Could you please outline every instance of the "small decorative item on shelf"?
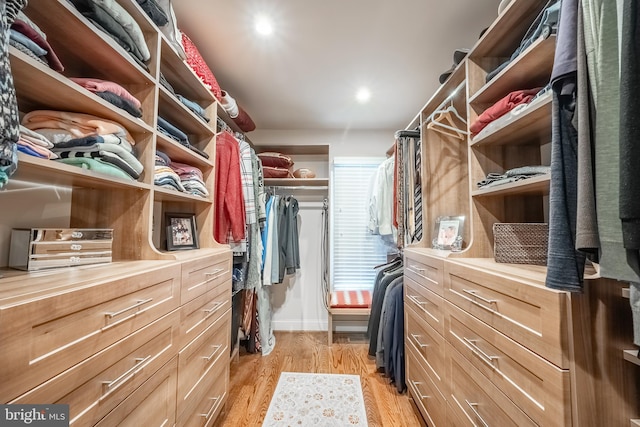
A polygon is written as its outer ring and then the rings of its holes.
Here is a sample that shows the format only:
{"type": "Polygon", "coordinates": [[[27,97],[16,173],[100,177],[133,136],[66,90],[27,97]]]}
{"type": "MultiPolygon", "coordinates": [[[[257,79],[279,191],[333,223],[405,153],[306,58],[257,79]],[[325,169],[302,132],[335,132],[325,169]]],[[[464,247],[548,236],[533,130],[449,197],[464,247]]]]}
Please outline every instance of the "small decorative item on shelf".
{"type": "Polygon", "coordinates": [[[547,223],[495,223],[493,226],[494,240],[494,258],[496,262],[501,263],[527,264],[538,265],[546,265],[547,260],[548,238],[549,231],[547,223]]]}
{"type": "Polygon", "coordinates": [[[112,262],[113,229],[32,228],[33,229],[13,229],[11,233],[11,242],[9,258],[9,267],[22,270],[35,271],[49,268],[108,263],[112,262]]]}
{"type": "Polygon", "coordinates": [[[464,216],[441,216],[436,219],[432,243],[432,247],[435,249],[458,251],[462,251],[463,238],[464,216]]]}
{"type": "Polygon", "coordinates": [[[167,250],[171,251],[180,250],[198,249],[197,227],[196,226],[195,215],[191,213],[165,213],[166,222],[167,250]]]}

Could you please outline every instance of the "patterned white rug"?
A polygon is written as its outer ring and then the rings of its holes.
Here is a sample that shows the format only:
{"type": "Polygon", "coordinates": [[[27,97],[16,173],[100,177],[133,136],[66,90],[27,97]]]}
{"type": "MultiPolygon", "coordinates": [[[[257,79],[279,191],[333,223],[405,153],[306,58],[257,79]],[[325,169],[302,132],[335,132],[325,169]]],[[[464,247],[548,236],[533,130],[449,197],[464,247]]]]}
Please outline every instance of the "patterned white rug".
{"type": "Polygon", "coordinates": [[[360,379],[358,375],[300,373],[282,372],[263,423],[263,427],[298,426],[328,427],[337,426],[368,426],[360,379]]]}

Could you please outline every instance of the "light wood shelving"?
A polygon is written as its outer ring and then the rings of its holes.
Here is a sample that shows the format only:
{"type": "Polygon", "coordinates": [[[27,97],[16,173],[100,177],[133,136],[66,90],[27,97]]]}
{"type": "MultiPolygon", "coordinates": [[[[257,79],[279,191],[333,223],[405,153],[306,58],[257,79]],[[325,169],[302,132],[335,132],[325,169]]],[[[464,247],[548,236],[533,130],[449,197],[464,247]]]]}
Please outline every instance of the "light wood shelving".
{"type": "Polygon", "coordinates": [[[547,195],[549,191],[550,176],[547,174],[504,184],[488,188],[481,188],[472,192],[472,197],[502,196],[517,195],[529,195],[533,194],[540,195],[547,195]]]}

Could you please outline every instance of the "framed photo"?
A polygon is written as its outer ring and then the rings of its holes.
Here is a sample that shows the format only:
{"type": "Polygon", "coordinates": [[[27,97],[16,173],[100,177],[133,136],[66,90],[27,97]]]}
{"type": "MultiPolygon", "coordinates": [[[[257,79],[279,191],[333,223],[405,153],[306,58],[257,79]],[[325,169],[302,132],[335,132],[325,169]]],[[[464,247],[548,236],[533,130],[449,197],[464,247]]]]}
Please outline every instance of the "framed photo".
{"type": "Polygon", "coordinates": [[[462,250],[464,222],[464,216],[442,216],[437,218],[435,224],[432,245],[434,249],[439,249],[457,251],[462,250]]]}
{"type": "Polygon", "coordinates": [[[165,213],[166,225],[167,250],[172,251],[179,250],[198,249],[198,244],[196,223],[194,214],[186,213],[165,213]]]}

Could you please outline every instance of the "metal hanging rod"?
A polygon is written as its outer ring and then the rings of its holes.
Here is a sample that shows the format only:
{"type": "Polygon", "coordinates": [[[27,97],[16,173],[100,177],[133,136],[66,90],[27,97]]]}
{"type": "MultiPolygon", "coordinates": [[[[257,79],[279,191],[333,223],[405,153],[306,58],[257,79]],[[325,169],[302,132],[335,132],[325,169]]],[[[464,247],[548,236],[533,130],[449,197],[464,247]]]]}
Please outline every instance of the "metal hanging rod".
{"type": "Polygon", "coordinates": [[[277,186],[265,186],[270,189],[281,190],[328,190],[328,186],[281,186],[275,185],[277,186]]]}

